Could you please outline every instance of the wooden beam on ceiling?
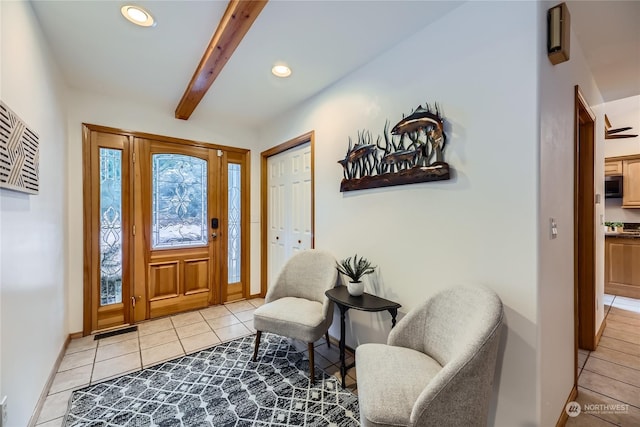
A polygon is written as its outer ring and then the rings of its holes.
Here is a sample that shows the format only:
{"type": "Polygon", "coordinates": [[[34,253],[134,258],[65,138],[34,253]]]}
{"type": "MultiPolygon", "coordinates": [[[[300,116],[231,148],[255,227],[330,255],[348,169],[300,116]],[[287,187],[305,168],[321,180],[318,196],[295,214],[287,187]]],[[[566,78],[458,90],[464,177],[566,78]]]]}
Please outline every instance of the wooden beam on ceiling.
{"type": "Polygon", "coordinates": [[[225,65],[266,4],[268,0],[255,1],[251,0],[231,0],[192,78],[175,111],[175,117],[179,119],[188,120],[191,115],[222,70],[225,65]]]}

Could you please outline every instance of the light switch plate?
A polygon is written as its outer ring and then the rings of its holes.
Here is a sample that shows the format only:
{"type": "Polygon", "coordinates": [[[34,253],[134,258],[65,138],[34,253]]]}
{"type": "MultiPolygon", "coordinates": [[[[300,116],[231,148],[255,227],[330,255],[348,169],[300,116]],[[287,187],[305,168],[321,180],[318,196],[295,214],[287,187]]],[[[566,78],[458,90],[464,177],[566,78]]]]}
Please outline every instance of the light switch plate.
{"type": "Polygon", "coordinates": [[[558,233],[557,226],[556,222],[554,218],[550,218],[550,225],[551,237],[552,239],[556,238],[558,233]]]}

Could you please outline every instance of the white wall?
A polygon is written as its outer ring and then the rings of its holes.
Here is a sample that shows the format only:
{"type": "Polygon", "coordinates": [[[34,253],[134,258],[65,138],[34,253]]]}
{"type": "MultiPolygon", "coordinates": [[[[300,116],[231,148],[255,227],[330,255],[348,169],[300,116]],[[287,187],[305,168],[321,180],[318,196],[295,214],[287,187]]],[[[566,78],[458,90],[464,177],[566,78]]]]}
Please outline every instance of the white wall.
{"type": "MultiPolygon", "coordinates": [[[[496,398],[491,411],[492,426],[539,426],[536,355],[538,259],[538,138],[537,111],[538,9],[534,2],[497,3],[468,2],[341,81],[261,130],[261,151],[313,129],[316,134],[315,181],[316,213],[316,247],[329,250],[341,259],[356,252],[367,257],[380,267],[368,290],[401,303],[404,313],[441,289],[464,283],[485,284],[498,292],[505,304],[506,324],[496,383],[496,398]],[[343,170],[335,161],[344,157],[350,135],[353,139],[361,128],[381,135],[387,118],[392,125],[424,101],[441,103],[447,123],[448,145],[444,154],[454,171],[452,180],[342,193],[338,192],[343,170]]],[[[369,341],[385,342],[390,326],[389,315],[350,311],[347,344],[352,346],[369,341]]],[[[257,150],[254,154],[253,212],[259,212],[257,150]]],[[[331,334],[338,337],[339,329],[335,321],[331,334]]],[[[251,244],[258,245],[258,235],[251,244]]]]}
{"type": "Polygon", "coordinates": [[[66,228],[66,135],[64,111],[63,88],[55,65],[49,56],[47,46],[29,3],[1,1],[0,5],[1,17],[1,43],[2,61],[0,73],[0,98],[40,136],[40,191],[37,196],[0,189],[1,268],[0,283],[1,331],[0,396],[8,395],[8,426],[26,426],[68,334],[66,326],[65,256],[66,228]]]}
{"type": "Polygon", "coordinates": [[[152,104],[143,100],[127,99],[117,99],[102,95],[70,90],[68,94],[68,169],[69,195],[68,204],[69,256],[68,260],[69,282],[68,292],[69,298],[69,331],[81,333],[83,316],[83,224],[82,171],[82,123],[92,124],[147,133],[251,149],[250,144],[255,138],[255,133],[240,126],[221,122],[215,119],[201,117],[197,112],[187,121],[175,119],[173,109],[152,104]]]}
{"type": "MultiPolygon", "coordinates": [[[[570,60],[554,66],[548,61],[546,53],[546,10],[556,4],[551,2],[539,3],[540,135],[540,163],[538,172],[540,183],[539,232],[539,303],[538,308],[539,330],[539,382],[541,401],[541,425],[555,425],[573,386],[574,372],[574,247],[573,213],[574,157],[574,86],[578,84],[589,105],[593,106],[602,102],[601,96],[586,65],[584,57],[575,34],[571,34],[570,60]],[[558,238],[550,238],[550,218],[555,218],[558,228],[558,238]]],[[[597,234],[596,247],[597,260],[596,264],[597,290],[598,300],[596,318],[597,328],[602,323],[604,312],[602,298],[604,290],[604,239],[601,227],[596,227],[597,234]]],[[[602,142],[604,130],[602,120],[596,119],[596,138],[596,166],[595,175],[596,193],[603,194],[603,159],[602,142]]],[[[598,224],[605,209],[602,203],[596,206],[596,220],[598,224]]]]}

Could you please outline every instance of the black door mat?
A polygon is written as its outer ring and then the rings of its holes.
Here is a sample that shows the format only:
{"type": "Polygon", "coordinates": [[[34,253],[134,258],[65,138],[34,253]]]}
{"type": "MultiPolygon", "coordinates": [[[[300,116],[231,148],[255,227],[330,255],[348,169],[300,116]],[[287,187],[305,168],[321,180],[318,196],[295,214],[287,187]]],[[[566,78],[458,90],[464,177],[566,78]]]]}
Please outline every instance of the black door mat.
{"type": "Polygon", "coordinates": [[[138,326],[133,326],[125,328],[97,334],[94,336],[94,340],[98,340],[104,338],[136,331],[138,330],[138,326]]]}

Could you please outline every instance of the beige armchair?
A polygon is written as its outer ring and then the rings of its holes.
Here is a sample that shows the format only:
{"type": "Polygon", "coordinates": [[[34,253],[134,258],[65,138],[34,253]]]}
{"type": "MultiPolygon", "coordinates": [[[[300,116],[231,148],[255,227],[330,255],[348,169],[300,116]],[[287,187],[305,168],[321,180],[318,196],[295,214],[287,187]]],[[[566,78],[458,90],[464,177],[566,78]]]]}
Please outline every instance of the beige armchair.
{"type": "Polygon", "coordinates": [[[269,332],[308,343],[310,379],[313,383],[315,378],[314,361],[314,342],[325,335],[329,346],[328,330],[333,320],[333,304],[325,295],[325,291],[335,286],[337,282],[336,260],[329,252],[316,250],[306,250],[296,254],[286,263],[274,284],[268,289],[265,299],[265,304],[254,311],[254,328],[257,330],[253,358],[256,362],[262,332],[269,332]]]}
{"type": "Polygon", "coordinates": [[[503,308],[499,297],[491,290],[482,286],[469,286],[449,289],[441,292],[409,312],[390,333],[387,344],[364,344],[357,347],[356,354],[358,393],[362,426],[486,426],[503,316],[503,308]]]}

